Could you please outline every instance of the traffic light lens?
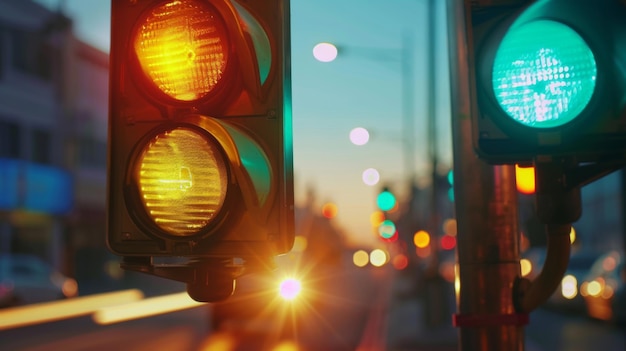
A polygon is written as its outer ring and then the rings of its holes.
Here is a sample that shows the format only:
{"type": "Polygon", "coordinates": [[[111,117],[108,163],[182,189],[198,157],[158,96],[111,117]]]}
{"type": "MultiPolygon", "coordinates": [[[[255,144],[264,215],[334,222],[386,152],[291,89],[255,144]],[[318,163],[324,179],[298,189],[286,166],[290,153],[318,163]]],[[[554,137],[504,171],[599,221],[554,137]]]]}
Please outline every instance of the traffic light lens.
{"type": "Polygon", "coordinates": [[[166,2],[152,9],[138,28],[134,40],[134,49],[140,65],[144,73],[161,92],[178,101],[195,101],[211,93],[221,80],[229,58],[228,51],[229,44],[226,27],[217,11],[205,1],[178,0],[166,2]]]}
{"type": "Polygon", "coordinates": [[[579,34],[569,27],[561,23],[547,20],[540,20],[513,27],[504,37],[496,53],[492,74],[494,94],[501,108],[514,120],[526,126],[534,128],[549,128],[561,126],[573,120],[583,111],[590,101],[595,89],[597,69],[593,52],[579,34]]]}
{"type": "Polygon", "coordinates": [[[138,161],[136,177],[142,201],[149,216],[158,227],[171,235],[180,236],[194,235],[210,224],[222,207],[225,200],[228,176],[225,161],[213,143],[191,129],[178,128],[158,135],[145,147],[138,161]]]}

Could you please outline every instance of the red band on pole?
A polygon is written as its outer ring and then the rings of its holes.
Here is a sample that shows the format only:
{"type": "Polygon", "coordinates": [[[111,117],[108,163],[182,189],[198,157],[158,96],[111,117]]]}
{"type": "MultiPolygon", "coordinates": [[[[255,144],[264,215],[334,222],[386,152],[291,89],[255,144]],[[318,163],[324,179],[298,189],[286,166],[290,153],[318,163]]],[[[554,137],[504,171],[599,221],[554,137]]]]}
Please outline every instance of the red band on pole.
{"type": "Polygon", "coordinates": [[[474,314],[469,315],[453,314],[453,325],[456,327],[488,327],[504,325],[527,325],[529,322],[529,314],[525,313],[520,314],[490,314],[486,315],[474,314]]]}

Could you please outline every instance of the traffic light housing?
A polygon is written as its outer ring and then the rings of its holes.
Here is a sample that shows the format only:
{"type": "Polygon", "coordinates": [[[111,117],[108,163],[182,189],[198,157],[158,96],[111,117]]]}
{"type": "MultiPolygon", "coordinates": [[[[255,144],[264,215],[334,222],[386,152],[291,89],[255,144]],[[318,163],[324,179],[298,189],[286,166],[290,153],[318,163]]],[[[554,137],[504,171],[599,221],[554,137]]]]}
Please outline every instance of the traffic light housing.
{"type": "Polygon", "coordinates": [[[289,2],[282,0],[239,2],[235,0],[113,0],[111,14],[108,209],[107,245],[112,252],[124,257],[122,267],[188,282],[189,292],[208,288],[226,271],[233,274],[223,279],[227,286],[240,271],[232,268],[232,259],[241,259],[248,264],[261,262],[290,250],[294,239],[294,224],[289,43],[289,2]],[[152,257],[183,257],[191,260],[174,271],[153,265],[152,257]]]}
{"type": "Polygon", "coordinates": [[[626,19],[626,2],[619,0],[604,0],[600,1],[574,0],[502,1],[466,1],[466,6],[471,6],[467,23],[473,102],[471,117],[474,148],[481,159],[494,164],[528,163],[540,156],[575,157],[582,162],[593,162],[609,155],[623,156],[626,152],[626,19]]]}

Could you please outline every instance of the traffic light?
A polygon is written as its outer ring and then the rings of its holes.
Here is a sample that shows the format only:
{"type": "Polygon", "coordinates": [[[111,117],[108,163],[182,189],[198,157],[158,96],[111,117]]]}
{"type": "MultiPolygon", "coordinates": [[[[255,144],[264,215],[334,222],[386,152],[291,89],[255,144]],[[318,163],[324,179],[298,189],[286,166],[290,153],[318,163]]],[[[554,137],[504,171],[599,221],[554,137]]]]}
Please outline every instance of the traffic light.
{"type": "Polygon", "coordinates": [[[472,126],[474,147],[481,158],[492,164],[528,163],[538,156],[575,157],[582,162],[594,162],[607,155],[625,155],[626,145],[626,2],[619,0],[567,0],[501,1],[466,1],[467,6],[471,6],[467,23],[473,92],[472,126]]]}
{"type": "Polygon", "coordinates": [[[241,267],[234,267],[234,261],[248,265],[260,263],[290,250],[294,241],[292,147],[289,46],[289,0],[240,2],[233,0],[113,0],[111,15],[108,207],[107,243],[111,251],[123,257],[122,267],[187,282],[190,295],[196,300],[213,301],[230,296],[241,267]],[[175,266],[154,264],[154,257],[180,257],[188,260],[175,266]]]}

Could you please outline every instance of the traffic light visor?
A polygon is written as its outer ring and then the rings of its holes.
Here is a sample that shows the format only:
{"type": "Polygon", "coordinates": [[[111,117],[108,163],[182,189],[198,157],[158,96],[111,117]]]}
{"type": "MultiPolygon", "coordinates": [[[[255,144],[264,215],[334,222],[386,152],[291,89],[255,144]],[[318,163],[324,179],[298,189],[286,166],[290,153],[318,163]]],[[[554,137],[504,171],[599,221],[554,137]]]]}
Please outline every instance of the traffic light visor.
{"type": "Polygon", "coordinates": [[[157,135],[144,147],[137,161],[135,177],[141,200],[149,218],[162,230],[171,235],[178,236],[188,236],[197,234],[210,224],[219,212],[225,200],[228,181],[228,170],[224,159],[216,143],[191,129],[185,128],[177,128],[157,135]]]}
{"type": "Polygon", "coordinates": [[[582,37],[570,27],[559,22],[547,20],[538,20],[511,27],[502,40],[495,56],[492,73],[493,92],[498,103],[510,118],[523,125],[533,128],[551,128],[561,126],[577,118],[590,102],[596,86],[597,67],[593,52],[582,37]]]}
{"type": "Polygon", "coordinates": [[[222,79],[229,59],[229,40],[225,23],[217,10],[206,1],[188,0],[177,0],[164,2],[148,11],[136,28],[134,34],[134,51],[142,71],[160,92],[176,101],[188,102],[200,99],[214,91],[222,79]]]}

